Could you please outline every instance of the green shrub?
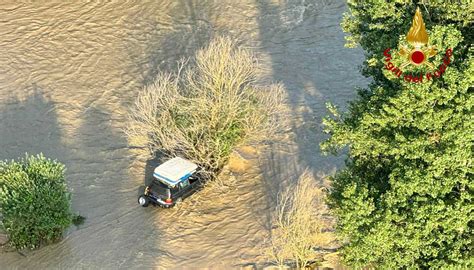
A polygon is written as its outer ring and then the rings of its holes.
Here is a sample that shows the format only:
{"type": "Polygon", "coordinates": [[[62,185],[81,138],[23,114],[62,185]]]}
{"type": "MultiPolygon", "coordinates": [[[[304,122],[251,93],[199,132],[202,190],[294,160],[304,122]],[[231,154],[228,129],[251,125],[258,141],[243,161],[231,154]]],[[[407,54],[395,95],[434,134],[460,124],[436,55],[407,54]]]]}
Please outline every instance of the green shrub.
{"type": "Polygon", "coordinates": [[[40,244],[53,242],[61,238],[63,231],[71,225],[73,217],[70,207],[70,198],[64,177],[65,166],[59,162],[48,159],[42,155],[32,156],[27,156],[22,160],[6,162],[0,162],[0,208],[3,216],[2,225],[9,238],[9,244],[19,249],[28,248],[38,248],[40,244]]]}
{"type": "MultiPolygon", "coordinates": [[[[325,129],[332,136],[321,146],[328,151],[349,147],[347,167],[338,172],[333,179],[333,187],[329,202],[338,220],[338,232],[345,245],[342,251],[345,262],[356,268],[403,269],[474,269],[474,205],[474,177],[474,135],[474,91],[474,68],[472,24],[473,20],[472,1],[421,1],[419,8],[423,13],[431,44],[440,52],[430,60],[437,68],[441,63],[442,55],[447,48],[452,48],[454,53],[452,61],[442,78],[416,83],[387,79],[382,72],[384,61],[382,53],[385,48],[396,48],[399,40],[404,41],[417,7],[416,1],[349,1],[349,11],[343,23],[344,30],[350,34],[349,41],[360,44],[369,58],[364,67],[364,74],[374,79],[369,88],[360,92],[359,99],[352,103],[348,113],[340,115],[335,108],[330,106],[333,116],[325,119],[325,129]]],[[[426,66],[414,67],[424,73],[433,70],[426,66]]]]}
{"type": "Polygon", "coordinates": [[[206,48],[199,50],[189,67],[182,67],[176,74],[159,74],[154,83],[140,92],[130,114],[130,123],[126,131],[130,145],[149,149],[152,154],[159,153],[168,156],[182,156],[200,165],[209,178],[213,178],[226,162],[232,150],[239,144],[264,139],[280,126],[281,122],[277,117],[284,111],[282,102],[283,92],[282,85],[256,86],[256,77],[258,68],[256,59],[252,53],[235,45],[230,38],[215,38],[206,48]]]}

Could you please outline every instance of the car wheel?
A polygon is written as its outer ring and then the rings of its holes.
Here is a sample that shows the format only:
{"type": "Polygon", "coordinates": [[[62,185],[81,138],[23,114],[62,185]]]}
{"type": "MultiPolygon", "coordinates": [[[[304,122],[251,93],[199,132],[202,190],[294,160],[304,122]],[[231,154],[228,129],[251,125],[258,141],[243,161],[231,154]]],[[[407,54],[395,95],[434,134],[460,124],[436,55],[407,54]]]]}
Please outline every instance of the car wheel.
{"type": "Polygon", "coordinates": [[[147,207],[149,205],[149,201],[148,197],[147,197],[143,195],[141,195],[140,197],[139,195],[138,202],[142,207],[147,207]]]}

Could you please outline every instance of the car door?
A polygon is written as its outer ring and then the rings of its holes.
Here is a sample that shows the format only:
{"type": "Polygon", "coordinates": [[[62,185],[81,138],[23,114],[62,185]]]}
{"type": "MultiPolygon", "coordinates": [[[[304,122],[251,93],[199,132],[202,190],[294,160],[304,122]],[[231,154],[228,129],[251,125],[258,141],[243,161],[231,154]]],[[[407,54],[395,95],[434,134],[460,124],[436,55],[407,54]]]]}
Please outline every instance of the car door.
{"type": "Polygon", "coordinates": [[[180,182],[178,186],[179,186],[181,192],[181,196],[184,198],[189,196],[192,192],[192,186],[189,181],[189,179],[183,180],[185,181],[180,182]]]}

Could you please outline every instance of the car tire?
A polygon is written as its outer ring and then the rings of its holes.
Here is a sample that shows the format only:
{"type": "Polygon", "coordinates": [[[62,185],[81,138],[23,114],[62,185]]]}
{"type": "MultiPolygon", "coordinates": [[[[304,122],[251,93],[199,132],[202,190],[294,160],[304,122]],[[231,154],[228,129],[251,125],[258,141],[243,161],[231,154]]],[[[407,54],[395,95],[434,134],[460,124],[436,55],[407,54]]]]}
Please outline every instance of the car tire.
{"type": "Polygon", "coordinates": [[[138,202],[142,207],[147,207],[149,204],[149,200],[147,196],[144,195],[141,195],[140,197],[139,195],[138,202]]]}

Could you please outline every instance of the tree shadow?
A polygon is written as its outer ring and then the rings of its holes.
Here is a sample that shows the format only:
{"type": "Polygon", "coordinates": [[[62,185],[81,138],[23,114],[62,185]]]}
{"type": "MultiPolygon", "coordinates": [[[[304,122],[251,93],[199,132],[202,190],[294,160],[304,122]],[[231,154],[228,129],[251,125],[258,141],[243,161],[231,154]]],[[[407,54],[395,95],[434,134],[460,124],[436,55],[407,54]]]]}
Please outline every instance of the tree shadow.
{"type": "Polygon", "coordinates": [[[284,142],[276,141],[269,149],[262,165],[263,183],[268,191],[267,202],[269,206],[274,205],[279,191],[290,181],[296,180],[303,171],[308,168],[320,185],[324,185],[323,176],[334,172],[336,168],[343,165],[343,157],[327,157],[322,155],[319,145],[326,137],[323,133],[321,126],[322,118],[328,114],[324,103],[330,102],[343,107],[355,96],[354,86],[365,85],[366,81],[358,72],[357,66],[363,62],[362,51],[348,50],[344,48],[344,35],[339,25],[346,7],[344,1],[286,1],[278,3],[268,0],[256,0],[260,14],[258,18],[262,51],[270,56],[272,80],[282,82],[287,90],[288,104],[291,112],[290,133],[281,135],[285,137],[284,142]]]}
{"type": "Polygon", "coordinates": [[[23,156],[25,151],[32,154],[43,152],[47,157],[57,159],[66,165],[66,178],[72,194],[72,209],[86,217],[85,223],[78,227],[71,226],[62,241],[25,253],[26,257],[16,253],[1,253],[0,268],[16,267],[21,268],[93,268],[99,265],[104,268],[128,268],[138,265],[149,268],[155,267],[155,255],[160,253],[159,246],[159,232],[155,225],[155,218],[137,204],[135,191],[138,181],[131,181],[128,172],[130,157],[123,132],[111,125],[112,113],[101,107],[91,107],[83,114],[83,118],[72,136],[66,136],[64,130],[68,128],[61,124],[54,102],[45,96],[41,87],[33,86],[33,93],[24,100],[12,96],[0,111],[0,137],[1,159],[9,159],[23,156]]]}
{"type": "Polygon", "coordinates": [[[76,134],[80,134],[81,140],[76,145],[77,156],[87,160],[75,171],[79,177],[84,175],[81,185],[81,192],[76,203],[81,209],[88,209],[88,218],[93,224],[85,224],[81,234],[77,235],[73,246],[83,252],[102,246],[105,250],[96,250],[96,254],[86,263],[91,266],[100,265],[105,268],[130,268],[137,265],[149,268],[155,267],[155,255],[160,253],[160,232],[155,223],[154,208],[144,209],[138,205],[135,190],[140,183],[139,179],[131,179],[129,173],[129,166],[132,161],[129,153],[126,139],[121,129],[112,126],[110,121],[113,117],[113,113],[102,107],[89,108],[76,134]],[[88,242],[80,241],[87,237],[88,242]],[[120,249],[115,249],[111,247],[120,247],[120,249]]]}
{"type": "Polygon", "coordinates": [[[15,96],[10,96],[1,110],[0,117],[0,147],[2,150],[0,153],[0,160],[9,159],[15,159],[19,157],[24,157],[25,153],[34,154],[42,153],[47,157],[60,160],[64,160],[67,155],[67,151],[61,143],[62,132],[58,121],[58,117],[55,109],[55,105],[50,98],[44,96],[42,88],[34,84],[30,89],[24,89],[32,93],[27,98],[23,100],[15,96]]]}
{"type": "Polygon", "coordinates": [[[153,181],[153,174],[154,170],[157,166],[161,164],[160,160],[158,157],[154,157],[156,158],[148,159],[145,166],[144,181],[145,182],[143,182],[145,186],[150,185],[153,181]]]}
{"type": "MultiPolygon", "coordinates": [[[[212,38],[215,30],[209,18],[212,16],[211,10],[208,5],[204,2],[193,0],[179,0],[174,3],[173,8],[168,12],[173,15],[168,23],[174,27],[167,29],[158,21],[150,21],[152,28],[146,41],[145,56],[146,65],[141,65],[138,72],[140,73],[140,87],[152,84],[160,72],[176,72],[178,68],[178,61],[189,58],[195,55],[196,51],[207,45],[212,38]]],[[[133,44],[130,44],[129,54],[132,59],[141,58],[143,53],[135,51],[133,44]]]]}

